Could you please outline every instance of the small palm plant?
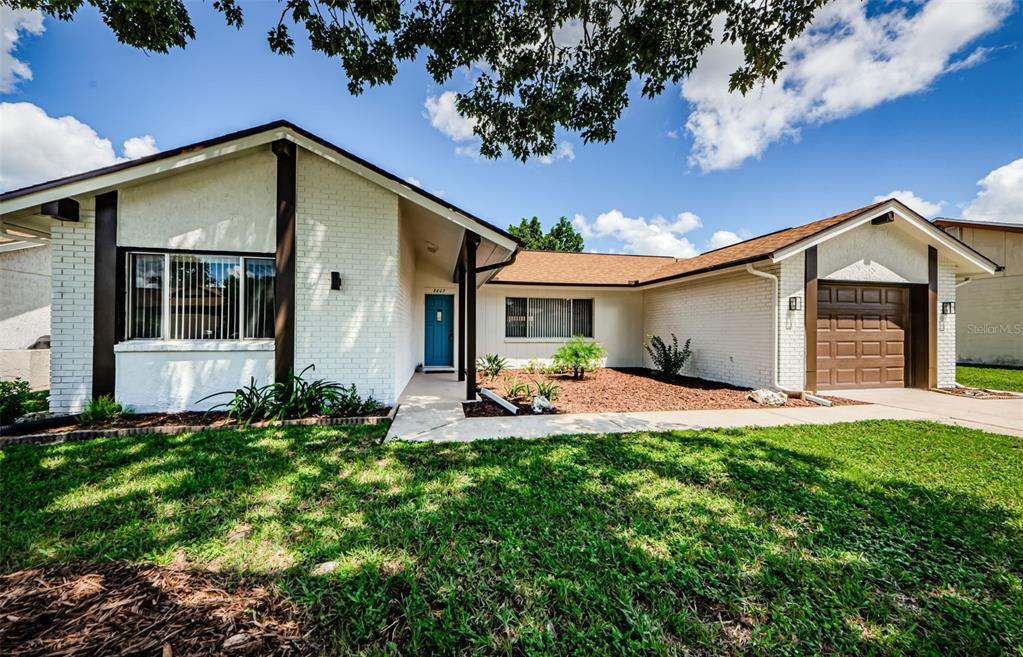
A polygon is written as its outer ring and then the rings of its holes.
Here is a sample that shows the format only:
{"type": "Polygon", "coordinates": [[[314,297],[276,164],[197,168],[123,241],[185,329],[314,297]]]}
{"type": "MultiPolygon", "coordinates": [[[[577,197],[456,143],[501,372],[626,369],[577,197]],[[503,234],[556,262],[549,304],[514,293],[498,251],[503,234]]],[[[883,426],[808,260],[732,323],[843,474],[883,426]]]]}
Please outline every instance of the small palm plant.
{"type": "Polygon", "coordinates": [[[672,332],[671,337],[671,345],[666,344],[660,336],[649,336],[648,341],[645,348],[650,357],[655,369],[660,376],[667,378],[677,377],[691,355],[690,345],[691,339],[687,339],[682,349],[679,349],[677,337],[672,332]]]}
{"type": "Polygon", "coordinates": [[[507,360],[495,354],[487,354],[477,358],[476,365],[477,369],[486,379],[491,381],[497,377],[507,366],[507,360]]]}

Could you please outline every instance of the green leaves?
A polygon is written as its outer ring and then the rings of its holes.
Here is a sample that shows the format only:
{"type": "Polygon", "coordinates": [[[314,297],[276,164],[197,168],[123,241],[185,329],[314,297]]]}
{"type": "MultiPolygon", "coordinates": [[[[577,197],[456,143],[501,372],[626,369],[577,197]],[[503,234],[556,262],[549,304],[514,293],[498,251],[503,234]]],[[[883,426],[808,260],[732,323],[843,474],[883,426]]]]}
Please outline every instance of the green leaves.
{"type": "Polygon", "coordinates": [[[586,339],[580,336],[574,336],[562,345],[555,353],[552,360],[553,368],[558,371],[569,372],[577,379],[583,378],[585,372],[599,369],[606,351],[598,342],[586,339]]]}
{"type": "Polygon", "coordinates": [[[668,378],[674,377],[678,375],[691,355],[690,344],[692,339],[687,339],[682,349],[679,349],[677,338],[673,332],[671,335],[672,343],[669,347],[660,336],[650,336],[645,347],[655,368],[661,376],[668,378]]]}
{"type": "MultiPolygon", "coordinates": [[[[413,61],[424,53],[427,71],[438,85],[445,85],[462,69],[472,72],[472,88],[460,96],[457,109],[475,122],[482,156],[496,158],[506,151],[519,160],[554,153],[557,130],[577,131],[585,142],[610,142],[616,138],[616,123],[629,103],[628,83],[639,80],[643,97],[655,97],[693,72],[701,54],[714,40],[715,19],[723,18],[723,40],[743,43],[744,61],[730,76],[730,90],[746,93],[762,81],[775,80],[784,66],[783,47],[807,27],[815,11],[829,0],[777,0],[773,2],[649,0],[571,0],[466,2],[377,0],[279,0],[282,8],[278,24],[268,29],[268,45],[275,54],[294,54],[293,27],[305,30],[313,49],[341,61],[351,94],[360,94],[367,87],[392,83],[401,61],[413,61]]],[[[87,0],[97,9],[120,42],[161,54],[185,46],[196,34],[183,0],[87,0]]],[[[1,0],[6,5],[38,9],[61,20],[71,20],[86,0],[1,0]]],[[[244,12],[236,0],[216,0],[212,5],[231,27],[242,28],[244,12]]]]}
{"type": "Polygon", "coordinates": [[[570,221],[563,215],[546,235],[538,218],[535,216],[530,219],[522,218],[519,224],[509,226],[509,232],[521,240],[525,248],[535,250],[569,252],[583,252],[584,242],[583,238],[570,221]]]}

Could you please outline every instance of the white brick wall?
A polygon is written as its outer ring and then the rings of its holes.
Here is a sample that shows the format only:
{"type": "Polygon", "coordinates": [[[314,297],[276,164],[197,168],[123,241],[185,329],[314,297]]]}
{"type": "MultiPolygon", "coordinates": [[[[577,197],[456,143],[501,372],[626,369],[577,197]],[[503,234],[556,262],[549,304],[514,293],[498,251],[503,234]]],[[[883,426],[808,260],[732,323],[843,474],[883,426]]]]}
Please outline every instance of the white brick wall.
{"type": "Polygon", "coordinates": [[[941,315],[941,306],[943,301],[955,301],[956,297],[955,279],[956,273],[956,265],[939,254],[938,263],[938,272],[937,301],[938,322],[937,375],[939,387],[954,387],[956,376],[956,315],[941,315]]]}
{"type": "Polygon", "coordinates": [[[399,222],[400,233],[399,237],[398,286],[395,308],[397,326],[396,365],[394,376],[394,391],[395,399],[399,396],[413,374],[416,365],[414,329],[415,323],[413,315],[415,307],[416,254],[413,246],[411,229],[406,218],[402,216],[399,222]]]}
{"type": "Polygon", "coordinates": [[[804,288],[805,284],[805,254],[798,254],[764,270],[779,277],[778,319],[779,325],[779,365],[778,382],[781,387],[794,390],[803,390],[805,375],[805,310],[789,311],[789,299],[795,297],[802,300],[801,305],[805,308],[804,288]]]}
{"type": "MultiPolygon", "coordinates": [[[[80,222],[62,222],[54,220],[51,225],[52,316],[50,409],[58,413],[72,413],[80,411],[91,397],[92,381],[91,377],[92,361],[95,198],[80,200],[80,222]]],[[[113,289],[105,292],[113,294],[113,289]]]]}
{"type": "Polygon", "coordinates": [[[651,290],[644,293],[644,333],[670,340],[670,333],[676,333],[680,343],[691,337],[693,356],[683,372],[688,375],[750,387],[768,386],[771,382],[772,369],[771,324],[774,319],[771,281],[746,274],[736,274],[651,290]]]}
{"type": "Polygon", "coordinates": [[[361,394],[371,394],[384,403],[395,401],[395,375],[399,329],[396,313],[399,268],[398,225],[398,196],[320,157],[299,148],[297,162],[297,226],[295,370],[299,371],[309,364],[316,364],[315,376],[346,384],[355,382],[361,394]],[[343,278],[343,290],[330,291],[330,271],[339,271],[343,278]]]}

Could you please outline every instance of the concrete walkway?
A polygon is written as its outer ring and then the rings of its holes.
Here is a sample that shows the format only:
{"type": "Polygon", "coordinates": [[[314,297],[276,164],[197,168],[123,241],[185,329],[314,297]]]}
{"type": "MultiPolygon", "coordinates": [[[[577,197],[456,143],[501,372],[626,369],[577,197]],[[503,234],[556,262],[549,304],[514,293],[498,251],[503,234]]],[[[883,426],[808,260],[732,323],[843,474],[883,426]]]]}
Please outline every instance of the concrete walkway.
{"type": "Polygon", "coordinates": [[[1023,400],[974,400],[923,391],[905,390],[853,391],[838,394],[870,403],[859,406],[780,408],[581,414],[482,418],[465,418],[461,408],[465,385],[456,382],[454,374],[416,374],[400,399],[401,406],[386,440],[433,441],[464,441],[510,437],[529,438],[572,433],[616,433],[753,426],[772,426],[802,424],[825,424],[865,420],[929,420],[966,426],[1023,437],[1023,400]]]}

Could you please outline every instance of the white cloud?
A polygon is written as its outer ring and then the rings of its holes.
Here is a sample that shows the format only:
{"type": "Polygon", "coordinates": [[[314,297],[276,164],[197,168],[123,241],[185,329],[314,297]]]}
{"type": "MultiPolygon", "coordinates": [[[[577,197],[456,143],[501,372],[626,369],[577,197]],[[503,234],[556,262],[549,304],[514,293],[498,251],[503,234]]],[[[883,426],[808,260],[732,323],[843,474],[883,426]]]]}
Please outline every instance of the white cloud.
{"type": "Polygon", "coordinates": [[[13,54],[17,47],[22,32],[33,35],[41,35],[45,29],[42,14],[39,10],[19,9],[12,9],[6,6],[0,6],[0,92],[6,93],[13,91],[19,82],[32,79],[32,71],[27,63],[16,58],[13,54]]]}
{"type": "Polygon", "coordinates": [[[467,141],[475,138],[474,128],[476,124],[475,120],[464,116],[459,113],[456,106],[457,94],[452,91],[445,91],[439,97],[428,96],[424,104],[426,111],[426,115],[432,126],[448,137],[457,142],[467,141]]]}
{"type": "Polygon", "coordinates": [[[101,138],[94,129],[71,116],[49,117],[42,108],[30,103],[0,103],[0,189],[12,189],[106,166],[156,151],[155,139],[149,135],[127,139],[123,145],[123,157],[117,155],[109,139],[101,138]]]}
{"type": "MultiPolygon", "coordinates": [[[[685,127],[695,139],[689,162],[706,171],[731,168],[752,157],[759,157],[772,142],[788,137],[797,137],[802,127],[835,120],[870,109],[886,101],[924,90],[940,76],[981,62],[988,50],[976,49],[963,56],[962,51],[976,38],[996,28],[1012,9],[1013,0],[986,0],[980,1],[932,0],[924,5],[905,6],[882,13],[867,13],[872,5],[857,0],[838,0],[821,8],[809,29],[785,48],[786,66],[776,83],[769,83],[744,95],[727,92],[728,75],[744,61],[741,44],[716,43],[705,51],[694,74],[683,83],[682,96],[693,106],[685,127]]],[[[719,41],[722,23],[717,22],[719,41]]]]}
{"type": "Polygon", "coordinates": [[[886,194],[875,196],[873,202],[879,202],[891,198],[895,198],[922,215],[926,217],[933,217],[937,215],[945,204],[943,201],[933,202],[922,199],[913,192],[908,190],[895,190],[886,194]]]}
{"type": "Polygon", "coordinates": [[[962,212],[963,218],[968,219],[1023,224],[1023,157],[992,171],[976,183],[982,188],[975,198],[962,212]]]}
{"type": "Polygon", "coordinates": [[[702,226],[702,223],[697,215],[687,212],[680,213],[670,220],[659,215],[654,217],[649,221],[643,217],[627,217],[620,211],[615,209],[599,215],[593,222],[589,222],[583,215],[576,214],[572,222],[584,239],[610,237],[622,242],[624,253],[652,255],[667,255],[682,258],[692,257],[698,253],[696,246],[682,235],[702,226]]]}
{"type": "Polygon", "coordinates": [[[575,160],[574,147],[573,143],[567,141],[563,141],[558,143],[557,147],[554,152],[549,155],[539,157],[539,162],[545,165],[550,165],[556,161],[566,159],[570,161],[575,160]]]}
{"type": "Polygon", "coordinates": [[[123,143],[123,153],[125,158],[130,159],[135,159],[155,154],[160,151],[156,144],[155,139],[152,135],[145,135],[141,137],[134,137],[130,138],[123,143]]]}
{"type": "Polygon", "coordinates": [[[405,178],[405,181],[417,187],[423,187],[419,179],[413,176],[409,176],[405,178]]]}
{"type": "Polygon", "coordinates": [[[743,240],[737,233],[726,230],[715,231],[708,242],[708,250],[712,250],[725,247],[743,240]]]}

